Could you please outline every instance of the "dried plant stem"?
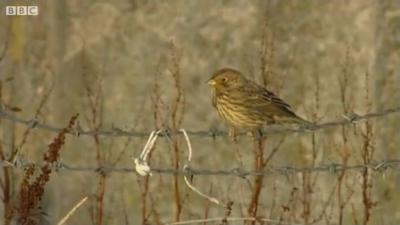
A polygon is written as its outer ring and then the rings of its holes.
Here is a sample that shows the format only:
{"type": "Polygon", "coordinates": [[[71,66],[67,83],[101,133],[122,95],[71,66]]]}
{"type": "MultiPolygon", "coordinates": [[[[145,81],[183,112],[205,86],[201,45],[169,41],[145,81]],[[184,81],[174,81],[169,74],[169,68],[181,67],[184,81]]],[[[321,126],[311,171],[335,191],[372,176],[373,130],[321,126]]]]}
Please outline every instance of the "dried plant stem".
{"type": "MultiPolygon", "coordinates": [[[[182,123],[184,115],[184,108],[185,104],[184,93],[181,83],[180,62],[181,54],[173,42],[171,44],[171,55],[172,65],[170,70],[174,81],[174,86],[176,93],[174,101],[172,102],[171,113],[171,124],[173,131],[178,131],[182,123]]],[[[174,188],[175,206],[176,210],[175,215],[175,220],[179,222],[182,211],[183,203],[180,191],[179,180],[178,176],[174,174],[173,182],[174,188]]],[[[179,136],[174,136],[172,146],[174,154],[173,162],[173,166],[176,170],[180,168],[179,143],[179,136]]]]}
{"type": "Polygon", "coordinates": [[[66,221],[72,216],[75,211],[87,201],[88,197],[89,196],[87,196],[83,198],[73,207],[71,209],[57,224],[57,225],[61,225],[65,224],[66,221]]]}
{"type": "MultiPolygon", "coordinates": [[[[82,55],[82,75],[84,87],[85,92],[87,101],[89,106],[89,115],[87,115],[86,119],[89,125],[92,130],[98,130],[102,127],[103,111],[103,79],[100,75],[96,77],[95,82],[91,82],[88,78],[88,72],[85,63],[89,63],[83,50],[82,55]]],[[[95,157],[96,163],[98,168],[100,168],[99,173],[99,178],[96,192],[96,196],[95,200],[96,202],[94,211],[92,211],[92,219],[95,225],[103,225],[104,211],[104,197],[106,189],[106,176],[105,172],[101,170],[104,164],[103,160],[101,144],[99,134],[92,135],[93,139],[95,148],[95,157]]]]}
{"type": "Polygon", "coordinates": [[[141,193],[142,199],[142,224],[148,224],[147,219],[148,216],[147,201],[149,190],[149,176],[146,176],[144,181],[142,195],[141,193]]]}
{"type": "MultiPolygon", "coordinates": [[[[342,73],[339,78],[339,85],[340,97],[343,113],[347,114],[351,111],[350,100],[351,82],[350,84],[352,73],[352,58],[350,52],[350,48],[348,44],[346,47],[344,63],[342,69],[342,73]]],[[[340,171],[337,177],[337,192],[338,214],[338,224],[341,225],[343,224],[344,214],[344,210],[347,202],[344,198],[343,188],[346,176],[346,171],[340,171]]],[[[342,146],[337,148],[342,161],[342,164],[347,165],[350,157],[349,144],[350,146],[347,127],[343,126],[341,128],[341,132],[342,146]]]]}
{"type": "Polygon", "coordinates": [[[106,187],[106,178],[105,174],[101,174],[98,182],[97,193],[97,201],[96,220],[98,225],[99,225],[103,224],[104,210],[104,198],[106,187]]]}
{"type": "Polygon", "coordinates": [[[225,209],[225,213],[224,217],[221,222],[220,225],[227,225],[228,223],[228,219],[230,216],[232,212],[232,209],[233,203],[234,202],[230,201],[226,204],[225,209]]]}
{"type": "MultiPolygon", "coordinates": [[[[180,192],[179,179],[178,175],[174,175],[173,185],[174,185],[175,206],[176,207],[175,218],[176,222],[180,220],[180,216],[182,211],[182,201],[180,192]]],[[[179,169],[180,168],[179,161],[179,149],[176,137],[175,140],[173,144],[174,152],[174,160],[173,165],[175,169],[179,169]]]]}
{"type": "MultiPolygon", "coordinates": [[[[255,170],[258,171],[263,171],[265,167],[267,164],[264,158],[264,152],[266,137],[261,134],[260,135],[260,131],[255,131],[254,134],[255,152],[254,150],[255,160],[255,170]]],[[[260,197],[262,188],[263,188],[264,175],[260,175],[255,177],[250,203],[248,209],[248,215],[251,217],[257,217],[260,197]]],[[[251,224],[255,224],[256,221],[250,221],[251,224]]]]}
{"type": "MultiPolygon", "coordinates": [[[[13,208],[11,202],[11,188],[12,172],[12,168],[6,167],[2,167],[3,173],[3,177],[0,181],[0,185],[2,192],[2,200],[4,207],[4,211],[3,216],[4,214],[4,224],[7,225],[11,224],[11,222],[13,215],[13,208]]],[[[0,146],[0,158],[2,161],[7,160],[3,147],[2,143],[0,146]]],[[[4,83],[0,82],[0,102],[3,102],[3,84],[4,83]]],[[[0,62],[5,53],[5,47],[1,55],[0,60],[0,62]]]]}
{"type": "MultiPolygon", "coordinates": [[[[344,217],[343,213],[345,208],[345,204],[343,200],[343,191],[342,189],[346,171],[341,171],[338,176],[337,179],[338,180],[337,191],[338,210],[339,211],[338,224],[343,224],[343,217],[344,217]]],[[[347,163],[347,158],[343,158],[342,164],[343,163],[347,163]]]]}
{"type": "MultiPolygon", "coordinates": [[[[364,209],[363,212],[364,215],[362,223],[365,225],[369,223],[371,216],[371,209],[376,205],[371,198],[372,180],[370,180],[370,170],[365,168],[362,172],[362,196],[364,209]]],[[[375,147],[373,143],[374,135],[372,122],[367,120],[364,124],[364,130],[365,131],[361,130],[361,134],[363,142],[362,146],[361,155],[362,160],[365,165],[371,162],[373,158],[375,147]]],[[[371,110],[372,106],[370,99],[369,82],[369,76],[366,72],[365,79],[365,102],[367,110],[371,110]]]]}
{"type": "MultiPolygon", "coordinates": [[[[30,126],[26,128],[22,136],[22,138],[19,145],[14,149],[9,158],[9,161],[14,161],[16,156],[25,144],[34,126],[30,126]]],[[[44,95],[43,95],[35,112],[34,117],[35,118],[37,118],[40,114],[45,105],[49,98],[53,90],[53,87],[50,87],[48,91],[46,91],[44,95]]]]}
{"type": "Polygon", "coordinates": [[[311,181],[312,177],[311,174],[302,173],[302,177],[303,193],[302,203],[303,207],[302,216],[304,220],[304,224],[306,225],[310,224],[311,210],[311,200],[312,186],[311,181]]]}
{"type": "Polygon", "coordinates": [[[16,209],[18,218],[17,217],[18,224],[25,225],[33,225],[37,224],[37,218],[34,218],[41,213],[39,206],[45,191],[45,185],[49,182],[52,171],[51,165],[57,162],[59,158],[61,149],[65,142],[65,137],[69,129],[71,129],[74,125],[78,116],[77,114],[71,118],[67,127],[62,130],[57,136],[49,146],[47,152],[43,156],[44,165],[40,168],[40,174],[33,179],[35,171],[35,167],[33,164],[25,169],[23,180],[22,180],[17,202],[15,208],[16,209]],[[35,212],[39,210],[39,214],[35,212]]]}
{"type": "MultiPolygon", "coordinates": [[[[4,224],[7,225],[11,224],[11,222],[13,214],[13,207],[11,203],[11,186],[12,168],[6,167],[2,167],[3,173],[3,179],[0,180],[2,193],[3,193],[2,197],[2,201],[4,206],[4,224]]],[[[3,148],[0,144],[0,158],[1,160],[5,160],[5,156],[3,150],[3,148]]]]}

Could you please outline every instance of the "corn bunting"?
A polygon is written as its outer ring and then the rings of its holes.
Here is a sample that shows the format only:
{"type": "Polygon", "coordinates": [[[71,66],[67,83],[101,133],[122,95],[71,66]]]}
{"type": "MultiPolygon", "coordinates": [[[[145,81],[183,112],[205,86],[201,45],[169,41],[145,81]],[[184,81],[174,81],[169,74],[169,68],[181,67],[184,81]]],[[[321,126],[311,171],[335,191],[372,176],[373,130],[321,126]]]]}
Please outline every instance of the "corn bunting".
{"type": "Polygon", "coordinates": [[[230,68],[219,69],[209,80],[208,84],[212,87],[213,91],[212,102],[220,117],[232,126],[229,133],[234,140],[236,139],[236,128],[242,128],[253,131],[260,130],[264,125],[271,124],[295,123],[298,124],[311,124],[294,113],[289,105],[273,93],[262,86],[250,80],[249,80],[238,71],[230,68]]]}

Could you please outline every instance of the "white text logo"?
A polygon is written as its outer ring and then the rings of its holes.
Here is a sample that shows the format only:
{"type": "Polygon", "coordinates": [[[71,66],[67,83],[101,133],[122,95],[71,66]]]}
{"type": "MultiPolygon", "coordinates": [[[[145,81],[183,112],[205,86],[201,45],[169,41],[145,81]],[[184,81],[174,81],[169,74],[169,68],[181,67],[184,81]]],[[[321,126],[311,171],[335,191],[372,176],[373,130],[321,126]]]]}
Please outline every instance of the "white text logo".
{"type": "Polygon", "coordinates": [[[39,11],[38,6],[6,6],[6,15],[16,16],[21,15],[37,16],[39,13],[39,11]]]}

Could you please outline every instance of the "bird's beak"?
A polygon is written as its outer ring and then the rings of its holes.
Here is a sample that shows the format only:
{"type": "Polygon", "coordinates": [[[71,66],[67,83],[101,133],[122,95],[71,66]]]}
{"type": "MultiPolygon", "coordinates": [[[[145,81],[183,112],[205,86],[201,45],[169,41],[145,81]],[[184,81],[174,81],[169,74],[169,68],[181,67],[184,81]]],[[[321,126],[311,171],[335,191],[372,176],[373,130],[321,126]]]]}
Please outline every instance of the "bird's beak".
{"type": "Polygon", "coordinates": [[[211,79],[207,81],[207,84],[211,86],[215,86],[216,85],[216,81],[212,79],[211,79]]]}

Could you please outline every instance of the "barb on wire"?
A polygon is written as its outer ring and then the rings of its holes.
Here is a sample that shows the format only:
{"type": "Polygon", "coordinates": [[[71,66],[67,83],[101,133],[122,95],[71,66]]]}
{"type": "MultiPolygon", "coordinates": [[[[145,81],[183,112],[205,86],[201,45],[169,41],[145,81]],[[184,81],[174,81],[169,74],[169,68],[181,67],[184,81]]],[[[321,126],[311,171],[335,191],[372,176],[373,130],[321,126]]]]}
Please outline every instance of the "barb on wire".
{"type": "MultiPolygon", "coordinates": [[[[290,133],[299,133],[310,132],[322,129],[325,129],[342,125],[353,124],[365,120],[382,117],[392,114],[400,112],[400,106],[395,108],[387,109],[382,111],[369,113],[362,115],[352,113],[349,115],[342,115],[343,119],[300,127],[294,128],[283,126],[271,126],[264,129],[262,133],[267,134],[290,133]]],[[[148,137],[150,132],[142,132],[128,131],[118,128],[113,128],[109,130],[84,130],[79,127],[69,130],[70,134],[107,136],[118,137],[122,136],[143,137],[148,137]]],[[[4,107],[0,107],[0,117],[27,126],[32,126],[33,123],[35,128],[55,132],[60,132],[62,128],[46,124],[34,119],[24,119],[17,116],[10,112],[6,111],[4,107]]],[[[225,131],[213,130],[207,131],[186,131],[189,135],[201,137],[209,137],[226,136],[229,134],[225,131]]],[[[158,136],[177,135],[181,133],[180,131],[172,132],[165,130],[158,133],[158,136]]],[[[243,132],[237,135],[245,135],[245,133],[243,132]]]]}
{"type": "MultiPolygon", "coordinates": [[[[284,175],[286,176],[291,174],[306,173],[331,173],[333,174],[344,170],[349,171],[361,171],[365,169],[369,169],[375,172],[383,172],[387,170],[396,170],[400,171],[400,159],[393,159],[389,160],[385,160],[377,161],[366,164],[362,164],[346,165],[334,163],[312,167],[293,167],[289,166],[269,167],[262,171],[258,171],[244,170],[239,168],[235,168],[223,170],[197,169],[191,168],[180,169],[166,168],[158,168],[154,167],[150,171],[154,174],[184,175],[188,175],[188,174],[200,176],[235,176],[241,178],[251,176],[258,176],[271,174],[284,175]]],[[[84,166],[70,165],[60,162],[51,166],[57,172],[90,172],[97,173],[101,171],[108,173],[128,173],[137,172],[136,168],[128,167],[109,167],[105,166],[100,168],[95,166],[84,166]]],[[[7,167],[19,169],[23,169],[31,165],[43,166],[40,164],[36,164],[32,162],[28,162],[18,160],[14,163],[6,161],[0,161],[0,167],[7,167]]]]}

